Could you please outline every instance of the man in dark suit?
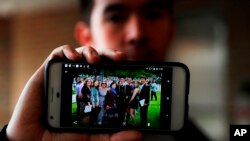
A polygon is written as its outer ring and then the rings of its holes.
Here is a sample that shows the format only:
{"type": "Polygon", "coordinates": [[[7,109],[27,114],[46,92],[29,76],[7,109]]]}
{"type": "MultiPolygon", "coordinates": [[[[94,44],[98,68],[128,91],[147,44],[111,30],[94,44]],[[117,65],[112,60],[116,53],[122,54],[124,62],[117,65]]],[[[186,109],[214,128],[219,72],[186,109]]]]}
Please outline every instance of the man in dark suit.
{"type": "Polygon", "coordinates": [[[119,117],[119,122],[121,125],[125,125],[124,121],[125,117],[126,110],[127,106],[126,102],[127,100],[126,101],[127,93],[127,87],[125,83],[125,79],[122,75],[119,80],[118,87],[117,85],[118,97],[118,104],[117,102],[119,117]]]}
{"type": "Polygon", "coordinates": [[[140,104],[140,110],[141,124],[140,126],[144,128],[148,127],[147,126],[147,115],[149,103],[150,92],[150,88],[148,84],[146,82],[146,77],[144,76],[143,75],[140,79],[141,83],[140,90],[141,88],[139,96],[140,104]],[[143,101],[145,102],[140,102],[143,101]]]}

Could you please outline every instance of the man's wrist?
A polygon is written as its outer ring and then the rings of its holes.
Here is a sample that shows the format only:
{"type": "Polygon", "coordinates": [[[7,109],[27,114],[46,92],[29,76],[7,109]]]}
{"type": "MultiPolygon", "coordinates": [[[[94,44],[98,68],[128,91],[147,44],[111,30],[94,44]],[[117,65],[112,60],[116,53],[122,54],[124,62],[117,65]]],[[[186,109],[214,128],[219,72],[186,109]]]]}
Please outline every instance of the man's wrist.
{"type": "Polygon", "coordinates": [[[0,133],[0,140],[3,141],[8,141],[6,131],[8,125],[5,125],[2,129],[0,133]]]}

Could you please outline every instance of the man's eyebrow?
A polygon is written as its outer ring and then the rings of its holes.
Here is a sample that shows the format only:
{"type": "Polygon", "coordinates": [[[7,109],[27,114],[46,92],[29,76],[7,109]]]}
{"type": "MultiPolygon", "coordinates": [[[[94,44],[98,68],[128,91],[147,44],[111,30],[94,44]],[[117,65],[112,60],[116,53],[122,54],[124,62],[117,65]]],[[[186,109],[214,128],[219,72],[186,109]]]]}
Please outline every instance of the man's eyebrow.
{"type": "Polygon", "coordinates": [[[166,1],[158,0],[151,0],[145,4],[144,7],[145,8],[162,8],[160,9],[164,8],[167,8],[168,7],[168,3],[166,1]]]}
{"type": "Polygon", "coordinates": [[[111,13],[109,12],[122,11],[127,11],[128,8],[125,6],[121,4],[117,3],[118,4],[111,4],[106,6],[104,10],[104,14],[111,13]]]}

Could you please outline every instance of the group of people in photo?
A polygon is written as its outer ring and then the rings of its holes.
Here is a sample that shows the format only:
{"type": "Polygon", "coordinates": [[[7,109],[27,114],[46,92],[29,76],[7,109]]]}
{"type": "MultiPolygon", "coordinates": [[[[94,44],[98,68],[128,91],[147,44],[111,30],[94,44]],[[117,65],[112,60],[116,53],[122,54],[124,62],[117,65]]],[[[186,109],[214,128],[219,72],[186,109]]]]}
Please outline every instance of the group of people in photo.
{"type": "Polygon", "coordinates": [[[149,80],[144,75],[139,78],[134,80],[130,78],[120,77],[112,77],[104,78],[102,81],[95,77],[91,77],[85,78],[79,77],[75,79],[76,83],[75,87],[76,99],[76,107],[77,123],[86,126],[96,126],[115,127],[130,126],[134,127],[139,126],[145,128],[147,127],[148,116],[147,115],[150,102],[150,93],[151,95],[151,101],[153,97],[157,100],[156,92],[157,88],[157,84],[155,83],[155,79],[149,80]],[[136,116],[137,109],[140,109],[140,123],[137,123],[136,116]]]}

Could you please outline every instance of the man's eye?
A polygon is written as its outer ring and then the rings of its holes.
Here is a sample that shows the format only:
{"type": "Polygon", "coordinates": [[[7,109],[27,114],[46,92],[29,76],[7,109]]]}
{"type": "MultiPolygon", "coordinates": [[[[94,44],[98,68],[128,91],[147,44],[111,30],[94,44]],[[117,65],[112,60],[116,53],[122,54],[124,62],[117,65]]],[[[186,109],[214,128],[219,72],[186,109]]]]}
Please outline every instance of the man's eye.
{"type": "Polygon", "coordinates": [[[126,16],[123,14],[110,14],[112,15],[108,15],[107,18],[107,19],[109,22],[118,23],[126,20],[126,16]]]}
{"type": "Polygon", "coordinates": [[[156,20],[162,18],[164,15],[165,14],[161,11],[153,10],[149,10],[151,11],[147,11],[144,13],[144,17],[147,19],[152,20],[156,20]]]}

